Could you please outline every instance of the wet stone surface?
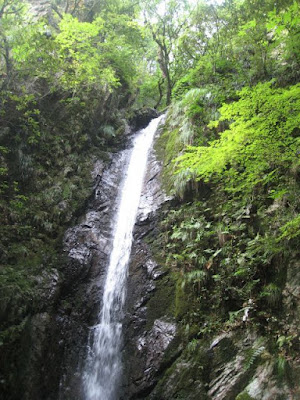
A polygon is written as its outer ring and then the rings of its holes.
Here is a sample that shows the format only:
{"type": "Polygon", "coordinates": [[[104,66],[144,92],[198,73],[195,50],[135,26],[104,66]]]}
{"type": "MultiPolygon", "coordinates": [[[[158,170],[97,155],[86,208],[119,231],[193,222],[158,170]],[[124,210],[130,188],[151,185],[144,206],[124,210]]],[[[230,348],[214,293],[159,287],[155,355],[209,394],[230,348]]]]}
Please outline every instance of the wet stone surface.
{"type": "Polygon", "coordinates": [[[152,148],[148,161],[148,165],[135,228],[128,283],[128,295],[126,309],[126,316],[124,324],[124,374],[122,394],[121,399],[125,400],[144,398],[149,394],[158,381],[161,369],[164,363],[165,353],[176,336],[177,327],[174,321],[164,314],[164,308],[157,312],[157,318],[149,326],[148,309],[149,302],[156,295],[157,284],[167,274],[154,259],[146,240],[148,235],[156,229],[157,221],[157,214],[163,204],[170,200],[161,187],[160,177],[162,165],[156,158],[155,152],[152,148]]]}
{"type": "Polygon", "coordinates": [[[90,202],[88,211],[81,219],[79,224],[69,229],[65,234],[64,247],[68,261],[66,266],[64,283],[66,287],[66,295],[60,305],[56,318],[58,329],[61,333],[59,342],[64,351],[61,362],[62,366],[60,389],[60,399],[83,399],[81,373],[87,353],[88,336],[90,329],[97,320],[97,316],[101,307],[102,291],[111,249],[114,226],[113,221],[121,183],[122,171],[127,161],[131,150],[125,150],[117,154],[111,155],[109,165],[105,167],[102,162],[96,162],[93,173],[93,177],[95,182],[94,195],[90,202]]]}

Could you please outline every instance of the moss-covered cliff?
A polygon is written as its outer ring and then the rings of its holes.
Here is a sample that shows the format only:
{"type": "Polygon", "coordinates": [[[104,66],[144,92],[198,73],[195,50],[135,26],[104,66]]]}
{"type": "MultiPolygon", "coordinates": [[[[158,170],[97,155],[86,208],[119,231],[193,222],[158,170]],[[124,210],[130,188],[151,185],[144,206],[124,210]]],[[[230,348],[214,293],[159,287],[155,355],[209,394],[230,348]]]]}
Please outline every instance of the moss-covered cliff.
{"type": "MultiPolygon", "coordinates": [[[[0,394],[7,399],[57,399],[60,381],[63,400],[80,397],[78,359],[84,356],[89,326],[94,323],[108,250],[98,250],[95,231],[105,249],[110,234],[108,204],[112,206],[120,170],[109,170],[126,144],[130,125],[136,130],[148,121],[140,107],[170,104],[165,129],[156,146],[157,157],[163,165],[162,186],[171,197],[159,196],[158,183],[151,194],[160,206],[137,223],[128,300],[127,335],[125,350],[126,380],[123,391],[133,398],[175,398],[257,399],[299,397],[299,183],[299,117],[300,113],[299,6],[295,0],[225,1],[221,4],[169,1],[165,8],[155,1],[42,1],[0,0],[0,309],[0,394]],[[104,171],[111,171],[112,191],[100,186],[104,171]]],[[[160,176],[152,159],[153,176],[147,180],[149,187],[160,176]]]]}
{"type": "MultiPolygon", "coordinates": [[[[221,184],[197,183],[187,188],[183,198],[174,197],[161,206],[160,210],[149,216],[146,224],[137,224],[129,284],[128,315],[125,326],[125,372],[124,399],[266,399],[272,397],[278,399],[295,399],[300,397],[299,388],[299,284],[298,241],[292,238],[284,243],[276,239],[276,232],[280,232],[280,221],[284,221],[296,204],[287,206],[286,201],[270,200],[266,191],[260,189],[260,195],[253,199],[253,203],[243,207],[242,200],[233,202],[229,195],[224,194],[221,184]]],[[[171,122],[167,121],[162,134],[156,143],[156,156],[165,161],[165,177],[161,178],[162,190],[170,170],[169,151],[173,139],[169,132],[171,122]]],[[[294,192],[299,190],[298,178],[295,174],[292,183],[294,192]]]]}

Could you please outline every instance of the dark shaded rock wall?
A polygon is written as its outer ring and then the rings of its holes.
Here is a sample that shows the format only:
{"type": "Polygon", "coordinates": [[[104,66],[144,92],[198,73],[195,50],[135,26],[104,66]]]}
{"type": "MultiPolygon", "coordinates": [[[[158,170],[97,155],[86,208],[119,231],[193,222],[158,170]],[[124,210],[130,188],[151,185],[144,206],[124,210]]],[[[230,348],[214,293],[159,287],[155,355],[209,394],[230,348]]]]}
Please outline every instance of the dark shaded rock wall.
{"type": "MultiPolygon", "coordinates": [[[[156,159],[153,150],[149,164],[148,173],[140,206],[140,213],[136,224],[129,276],[126,315],[124,330],[125,334],[123,355],[124,361],[123,400],[145,399],[156,400],[284,400],[300,399],[299,376],[299,367],[292,363],[283,373],[279,371],[278,357],[270,348],[267,335],[259,331],[246,320],[239,328],[230,330],[225,328],[215,335],[187,339],[183,326],[178,319],[178,299],[176,295],[176,287],[182,282],[166,265],[166,259],[160,259],[161,252],[156,248],[160,235],[159,222],[168,211],[170,199],[165,196],[160,185],[161,164],[156,159]]],[[[291,260],[288,270],[286,287],[283,292],[283,304],[287,315],[291,315],[286,331],[292,338],[299,324],[299,269],[297,260],[291,260]]],[[[161,240],[160,246],[165,246],[161,240]]]]}
{"type": "Polygon", "coordinates": [[[130,119],[130,124],[133,130],[137,130],[145,128],[148,125],[152,119],[158,117],[158,113],[155,109],[147,108],[141,108],[143,109],[136,110],[133,115],[130,119]]]}
{"type": "Polygon", "coordinates": [[[16,297],[15,304],[2,304],[2,316],[9,324],[13,317],[22,311],[25,316],[21,325],[11,328],[9,344],[0,346],[1,360],[0,375],[1,379],[0,398],[7,400],[33,400],[82,399],[81,388],[81,372],[87,352],[87,345],[90,327],[96,322],[100,306],[103,282],[110,251],[114,216],[123,169],[127,162],[130,150],[124,150],[117,153],[106,155],[107,161],[96,161],[93,172],[94,184],[93,193],[88,203],[85,215],[79,218],[78,224],[65,233],[63,254],[59,254],[59,264],[57,269],[42,272],[36,279],[36,287],[32,306],[26,303],[23,308],[16,297]]]}
{"type": "MultiPolygon", "coordinates": [[[[158,216],[170,200],[161,188],[160,176],[162,169],[161,163],[157,159],[153,147],[150,156],[135,229],[129,273],[125,323],[124,324],[124,367],[123,392],[122,399],[146,398],[158,381],[161,371],[172,361],[168,359],[168,352],[176,338],[177,329],[172,310],[172,304],[174,289],[173,283],[168,274],[160,264],[154,258],[147,239],[159,234],[157,223],[158,216]]],[[[156,138],[161,133],[158,131],[156,138]]]]}
{"type": "Polygon", "coordinates": [[[82,381],[82,371],[87,351],[87,346],[90,329],[97,321],[99,311],[101,307],[102,291],[112,243],[113,224],[120,186],[124,167],[128,161],[129,149],[114,155],[111,158],[110,165],[103,170],[101,163],[96,164],[94,175],[96,182],[94,197],[91,201],[87,212],[78,225],[68,230],[65,236],[65,251],[67,252],[69,261],[67,265],[64,283],[64,290],[66,294],[62,299],[56,317],[57,330],[59,334],[57,342],[61,344],[63,351],[60,384],[60,399],[82,399],[81,387],[82,381]]]}

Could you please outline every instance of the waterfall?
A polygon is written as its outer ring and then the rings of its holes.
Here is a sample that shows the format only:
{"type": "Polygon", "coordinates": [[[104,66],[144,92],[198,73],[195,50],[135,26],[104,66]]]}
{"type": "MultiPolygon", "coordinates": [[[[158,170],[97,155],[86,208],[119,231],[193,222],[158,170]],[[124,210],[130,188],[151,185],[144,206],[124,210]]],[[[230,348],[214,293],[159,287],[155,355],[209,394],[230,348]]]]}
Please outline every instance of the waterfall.
{"type": "Polygon", "coordinates": [[[127,170],[124,177],[115,223],[113,245],[109,263],[103,296],[102,309],[99,315],[99,322],[93,329],[91,333],[93,343],[90,347],[87,363],[83,376],[84,391],[86,400],[116,400],[118,396],[118,391],[121,375],[121,352],[123,308],[126,295],[126,281],[132,242],[132,235],[140,199],[149,150],[159,123],[162,116],[151,121],[149,125],[139,133],[135,139],[127,170]]]}

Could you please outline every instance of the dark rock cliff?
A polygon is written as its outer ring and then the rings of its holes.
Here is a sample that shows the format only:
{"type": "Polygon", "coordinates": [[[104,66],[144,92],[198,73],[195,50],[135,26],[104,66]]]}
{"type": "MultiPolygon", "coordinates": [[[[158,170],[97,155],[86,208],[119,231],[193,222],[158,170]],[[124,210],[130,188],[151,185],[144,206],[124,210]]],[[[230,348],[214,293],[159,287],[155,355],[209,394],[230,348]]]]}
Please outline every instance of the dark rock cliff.
{"type": "MultiPolygon", "coordinates": [[[[175,399],[194,400],[257,400],[279,399],[292,400],[300,398],[299,389],[296,383],[299,372],[296,366],[288,377],[278,378],[276,372],[278,368],[264,338],[247,323],[235,330],[221,332],[208,338],[186,339],[184,328],[178,319],[178,277],[168,268],[157,247],[165,246],[160,240],[160,221],[168,212],[173,200],[165,195],[160,185],[162,164],[156,159],[155,151],[152,149],[135,228],[128,283],[126,313],[124,324],[122,400],[146,399],[167,400],[175,399]]],[[[84,215],[79,218],[78,224],[67,231],[64,238],[64,248],[58,267],[37,277],[37,290],[39,294],[33,301],[41,303],[33,309],[38,311],[31,314],[27,309],[21,311],[27,314],[22,324],[15,330],[15,340],[1,346],[2,398],[6,400],[58,400],[83,400],[81,391],[82,371],[85,360],[90,329],[96,321],[101,304],[103,283],[112,241],[113,219],[122,172],[127,161],[129,150],[124,150],[117,153],[109,154],[106,162],[96,162],[93,170],[94,190],[84,215]]],[[[292,260],[287,269],[287,282],[283,294],[283,306],[287,314],[292,316],[288,329],[296,329],[299,324],[299,266],[296,260],[292,260]]],[[[9,320],[20,306],[17,297],[12,302],[1,304],[1,314],[9,320]]]]}
{"type": "Polygon", "coordinates": [[[96,182],[94,196],[89,205],[87,212],[78,225],[68,230],[65,236],[65,250],[67,254],[68,260],[64,282],[64,290],[66,295],[62,296],[56,317],[56,330],[59,334],[54,336],[56,341],[62,347],[60,379],[60,399],[82,399],[81,391],[82,383],[81,374],[86,356],[89,331],[96,322],[101,305],[103,282],[105,277],[112,241],[113,219],[118,199],[118,189],[122,176],[122,172],[128,158],[129,150],[125,150],[117,154],[112,155],[108,166],[104,167],[103,163],[97,162],[93,173],[96,182]]]}
{"type": "MultiPolygon", "coordinates": [[[[248,322],[246,314],[255,312],[253,305],[249,304],[244,311],[244,320],[237,328],[221,329],[203,337],[189,338],[178,316],[185,313],[185,306],[192,312],[193,304],[182,305],[178,288],[183,282],[166,264],[166,260],[161,257],[161,247],[165,246],[160,230],[160,222],[167,215],[174,200],[166,197],[160,185],[161,163],[156,159],[154,150],[151,156],[134,237],[131,259],[124,333],[124,375],[122,400],[144,399],[159,400],[181,399],[186,400],[237,400],[300,399],[298,380],[300,370],[294,362],[281,374],[279,360],[268,344],[268,337],[248,322]]],[[[286,287],[283,292],[284,296],[283,305],[286,315],[290,315],[289,332],[296,331],[299,317],[299,307],[295,302],[299,295],[299,277],[297,262],[292,261],[288,267],[286,287]]]]}
{"type": "Polygon", "coordinates": [[[79,218],[79,223],[65,233],[63,251],[57,255],[58,266],[36,277],[36,286],[33,296],[33,304],[25,303],[22,308],[17,296],[6,303],[1,304],[2,319],[9,325],[21,311],[24,315],[23,322],[16,327],[12,325],[8,330],[11,336],[9,341],[3,343],[0,347],[2,363],[0,368],[1,378],[1,398],[14,400],[67,399],[81,399],[81,370],[86,355],[89,330],[96,320],[100,305],[103,282],[110,250],[113,225],[112,222],[118,197],[118,191],[123,169],[130,150],[124,150],[118,153],[107,154],[107,162],[97,161],[94,166],[93,175],[95,183],[93,193],[88,203],[85,215],[79,218]]]}
{"type": "Polygon", "coordinates": [[[126,316],[124,326],[124,382],[122,399],[144,398],[151,390],[157,381],[159,373],[166,361],[165,353],[172,343],[176,335],[177,328],[174,318],[170,310],[172,297],[171,293],[173,288],[172,284],[168,288],[169,276],[154,258],[147,239],[159,234],[157,223],[157,216],[170,200],[161,188],[160,178],[162,165],[156,158],[154,149],[152,149],[149,159],[134,235],[130,266],[126,311],[126,316]]]}

